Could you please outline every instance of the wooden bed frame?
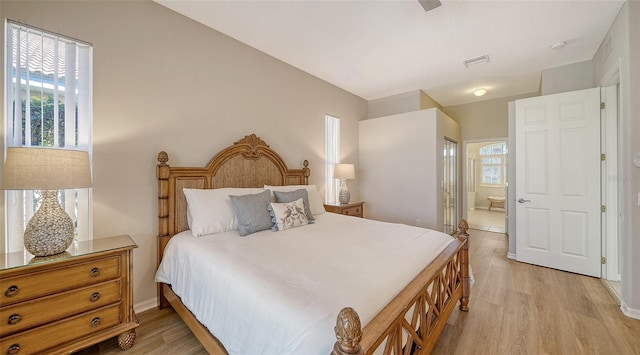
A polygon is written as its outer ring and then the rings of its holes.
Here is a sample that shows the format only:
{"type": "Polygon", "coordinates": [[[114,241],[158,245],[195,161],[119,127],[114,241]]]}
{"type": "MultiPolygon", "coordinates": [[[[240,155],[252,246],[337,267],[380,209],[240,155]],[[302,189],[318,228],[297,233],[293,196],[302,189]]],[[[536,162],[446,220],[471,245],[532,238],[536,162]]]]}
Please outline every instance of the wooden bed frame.
{"type": "MultiPolygon", "coordinates": [[[[337,340],[332,353],[337,355],[356,354],[372,354],[379,346],[385,346],[383,354],[405,354],[430,353],[458,301],[462,310],[467,312],[470,292],[467,222],[461,220],[453,242],[362,329],[358,315],[352,308],[346,307],[338,315],[335,330],[337,340]]],[[[220,152],[204,167],[170,167],[167,163],[169,159],[165,151],[159,153],[157,159],[159,229],[158,242],[158,266],[162,259],[166,245],[173,235],[188,229],[185,198],[182,188],[261,187],[265,185],[307,185],[310,174],[308,160],[304,161],[302,169],[288,169],[282,158],[254,133],[236,142],[220,152]]],[[[168,284],[158,283],[159,308],[173,307],[208,352],[214,354],[227,354],[224,346],[195,317],[184,305],[168,284]]]]}

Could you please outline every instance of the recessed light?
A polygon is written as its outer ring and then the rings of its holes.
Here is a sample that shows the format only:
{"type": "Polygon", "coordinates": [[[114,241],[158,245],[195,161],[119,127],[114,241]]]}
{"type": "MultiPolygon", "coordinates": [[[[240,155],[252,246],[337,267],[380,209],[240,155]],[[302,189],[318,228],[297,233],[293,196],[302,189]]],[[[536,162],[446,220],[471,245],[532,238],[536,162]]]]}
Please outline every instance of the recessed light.
{"type": "Polygon", "coordinates": [[[555,50],[563,48],[567,43],[564,41],[559,41],[561,42],[557,42],[551,45],[550,48],[555,50]]]}
{"type": "Polygon", "coordinates": [[[479,97],[485,95],[487,92],[487,90],[483,88],[479,88],[474,91],[473,92],[474,95],[479,97]]]}

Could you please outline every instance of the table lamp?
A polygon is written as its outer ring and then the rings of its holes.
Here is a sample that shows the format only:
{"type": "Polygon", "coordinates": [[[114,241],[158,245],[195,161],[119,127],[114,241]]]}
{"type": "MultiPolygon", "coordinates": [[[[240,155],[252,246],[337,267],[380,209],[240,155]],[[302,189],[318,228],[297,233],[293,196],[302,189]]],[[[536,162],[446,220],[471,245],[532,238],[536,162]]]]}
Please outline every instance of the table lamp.
{"type": "Polygon", "coordinates": [[[42,198],[40,206],[28,223],[24,233],[24,244],[27,251],[36,256],[49,256],[64,252],[74,240],[75,228],[73,221],[60,205],[58,199],[58,189],[86,188],[91,186],[91,176],[88,152],[84,151],[37,147],[8,147],[6,153],[6,158],[2,175],[1,188],[7,190],[40,190],[42,198]]]}
{"type": "Polygon", "coordinates": [[[348,179],[355,179],[355,171],[354,164],[336,164],[334,168],[334,178],[341,179],[341,189],[339,193],[339,200],[340,204],[345,204],[349,203],[350,197],[350,193],[347,186],[346,181],[348,179]]]}

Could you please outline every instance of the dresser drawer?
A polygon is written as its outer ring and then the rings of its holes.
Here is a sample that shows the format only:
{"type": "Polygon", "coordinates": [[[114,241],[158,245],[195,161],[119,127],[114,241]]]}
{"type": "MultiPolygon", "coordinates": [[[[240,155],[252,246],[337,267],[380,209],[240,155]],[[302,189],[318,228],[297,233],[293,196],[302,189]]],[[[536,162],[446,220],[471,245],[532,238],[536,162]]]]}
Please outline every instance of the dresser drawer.
{"type": "Polygon", "coordinates": [[[120,304],[112,306],[95,311],[88,312],[66,320],[42,326],[35,329],[4,338],[0,342],[0,354],[31,354],[43,352],[51,347],[66,343],[87,335],[96,332],[118,325],[120,322],[120,304]]]}
{"type": "Polygon", "coordinates": [[[0,308],[0,338],[27,329],[87,311],[105,306],[120,301],[121,297],[120,290],[120,279],[103,283],[32,300],[8,306],[4,306],[0,308]]]}
{"type": "Polygon", "coordinates": [[[67,266],[41,272],[37,272],[0,280],[0,303],[4,306],[75,288],[103,282],[120,276],[120,257],[118,256],[83,263],[73,264],[67,266]]]}
{"type": "Polygon", "coordinates": [[[355,206],[353,207],[345,208],[342,210],[342,214],[352,216],[361,217],[363,216],[362,212],[362,207],[360,206],[355,206]]]}

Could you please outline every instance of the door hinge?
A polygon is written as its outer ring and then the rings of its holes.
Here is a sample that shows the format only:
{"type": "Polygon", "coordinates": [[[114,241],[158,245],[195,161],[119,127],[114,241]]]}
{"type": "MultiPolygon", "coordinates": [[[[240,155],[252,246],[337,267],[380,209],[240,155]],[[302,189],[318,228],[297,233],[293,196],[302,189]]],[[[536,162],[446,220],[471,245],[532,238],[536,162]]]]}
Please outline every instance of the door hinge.
{"type": "Polygon", "coordinates": [[[601,212],[606,212],[606,206],[602,205],[601,206],[601,212]]]}
{"type": "Polygon", "coordinates": [[[600,109],[605,109],[606,107],[606,106],[605,102],[601,102],[600,105],[600,109]]]}
{"type": "Polygon", "coordinates": [[[606,264],[606,257],[601,257],[601,264],[606,264]]]}
{"type": "Polygon", "coordinates": [[[606,157],[606,153],[605,155],[604,153],[600,155],[600,157],[601,161],[605,161],[606,157]]]}

